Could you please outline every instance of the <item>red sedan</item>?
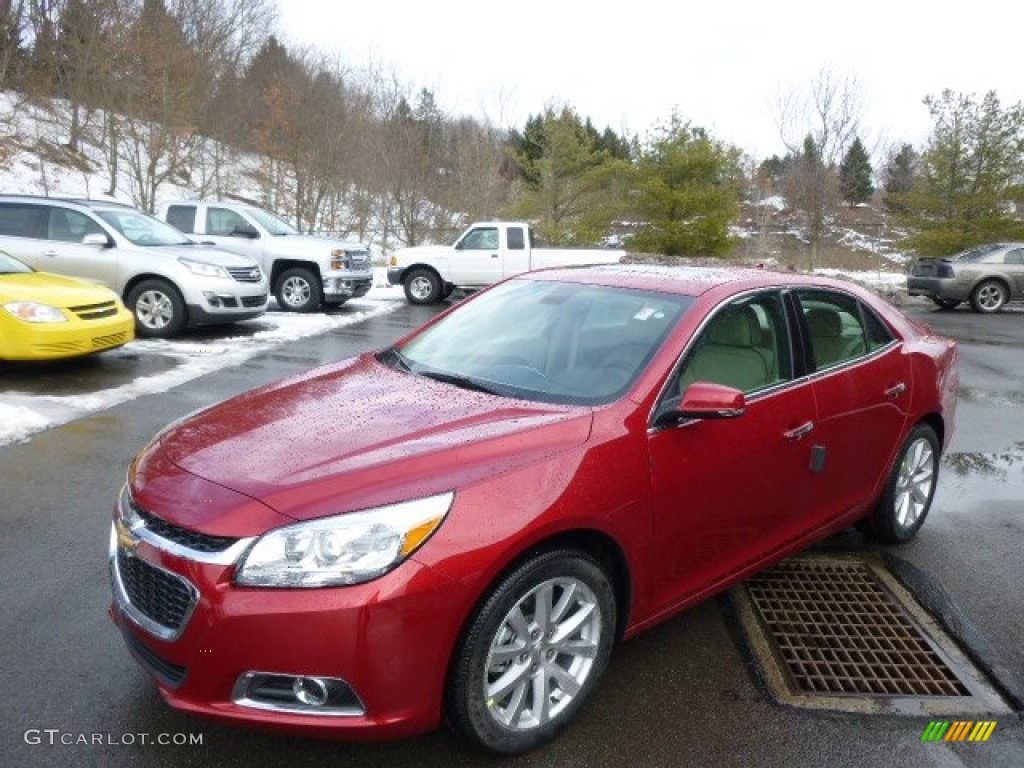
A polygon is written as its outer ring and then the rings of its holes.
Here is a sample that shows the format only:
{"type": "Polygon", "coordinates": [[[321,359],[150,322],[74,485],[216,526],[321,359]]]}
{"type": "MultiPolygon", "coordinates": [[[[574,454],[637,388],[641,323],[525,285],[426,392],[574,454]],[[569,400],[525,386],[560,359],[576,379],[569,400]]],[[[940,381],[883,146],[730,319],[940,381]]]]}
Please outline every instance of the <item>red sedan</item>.
{"type": "Polygon", "coordinates": [[[592,694],[616,639],[629,637],[842,528],[856,523],[886,543],[912,539],[924,521],[935,490],[940,454],[951,438],[958,378],[956,348],[867,291],[845,283],[758,270],[649,268],[621,265],[532,273],[511,279],[461,303],[388,349],[344,361],[244,394],[167,427],[136,457],[114,515],[110,554],[114,597],[111,612],[131,651],[172,706],[214,718],[290,732],[352,739],[402,736],[436,728],[444,719],[472,742],[495,753],[521,753],[553,739],[592,694]]]}

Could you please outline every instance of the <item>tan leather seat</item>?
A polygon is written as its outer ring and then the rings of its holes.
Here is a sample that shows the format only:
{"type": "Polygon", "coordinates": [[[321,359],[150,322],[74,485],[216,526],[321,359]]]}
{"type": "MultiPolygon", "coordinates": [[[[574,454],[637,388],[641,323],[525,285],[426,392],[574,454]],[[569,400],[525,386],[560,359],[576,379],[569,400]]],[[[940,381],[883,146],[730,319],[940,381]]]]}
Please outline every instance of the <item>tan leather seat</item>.
{"type": "Polygon", "coordinates": [[[731,387],[747,392],[763,387],[773,380],[766,357],[757,347],[761,338],[761,331],[755,314],[746,307],[730,307],[714,318],[707,331],[706,342],[699,346],[680,377],[680,392],[695,381],[706,381],[731,387]]]}
{"type": "Polygon", "coordinates": [[[853,337],[843,335],[842,319],[836,310],[820,307],[808,309],[805,315],[817,366],[821,368],[853,358],[864,353],[864,342],[862,336],[853,337]]]}

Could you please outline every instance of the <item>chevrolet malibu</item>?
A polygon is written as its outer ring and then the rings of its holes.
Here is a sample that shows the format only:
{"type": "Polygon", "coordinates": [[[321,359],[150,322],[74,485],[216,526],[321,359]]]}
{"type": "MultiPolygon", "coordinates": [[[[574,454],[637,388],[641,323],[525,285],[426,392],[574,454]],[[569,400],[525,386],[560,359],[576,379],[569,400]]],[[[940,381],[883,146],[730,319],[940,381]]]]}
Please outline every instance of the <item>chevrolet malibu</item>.
{"type": "Polygon", "coordinates": [[[941,453],[951,438],[958,380],[956,347],[865,290],[842,282],[755,270],[616,266],[534,272],[508,280],[457,305],[389,348],[332,364],[228,400],[168,426],[135,458],[115,509],[110,541],[113,616],[131,653],[173,707],[226,722],[341,739],[397,737],[431,730],[444,721],[475,745],[496,753],[520,753],[549,742],[575,717],[595,689],[616,640],[628,638],[833,532],[855,524],[885,543],[907,542],[921,529],[935,490],[941,453]]]}

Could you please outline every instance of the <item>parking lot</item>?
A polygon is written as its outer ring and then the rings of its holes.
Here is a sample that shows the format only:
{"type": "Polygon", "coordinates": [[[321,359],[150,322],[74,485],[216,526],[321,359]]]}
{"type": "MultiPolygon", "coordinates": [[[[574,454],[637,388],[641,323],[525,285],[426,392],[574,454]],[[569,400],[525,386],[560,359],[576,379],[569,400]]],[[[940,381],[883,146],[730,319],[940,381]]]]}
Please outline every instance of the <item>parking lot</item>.
{"type": "MultiPolygon", "coordinates": [[[[3,631],[0,660],[9,693],[0,705],[4,764],[21,767],[65,762],[77,766],[263,765],[337,763],[353,766],[469,766],[499,762],[471,750],[442,731],[405,742],[343,745],[226,728],[171,711],[129,655],[105,612],[109,599],[106,554],[111,506],[132,456],[166,423],[200,407],[277,378],[389,343],[438,311],[384,298],[346,305],[300,333],[255,326],[241,333],[201,332],[170,345],[139,346],[111,357],[38,367],[18,366],[0,371],[0,405],[39,413],[42,418],[0,447],[3,631]]],[[[592,703],[565,736],[545,750],[501,763],[528,766],[1007,766],[1024,766],[1024,729],[1019,714],[1003,715],[986,743],[922,743],[929,717],[837,714],[802,710],[775,703],[760,682],[758,669],[746,654],[725,600],[712,600],[619,647],[592,703]]],[[[961,343],[961,386],[957,426],[928,523],[912,545],[889,550],[935,580],[970,621],[1009,675],[1023,678],[1024,557],[1024,313],[1018,307],[989,317],[965,311],[939,312],[924,303],[911,303],[908,312],[961,343]]],[[[852,530],[825,543],[829,550],[860,551],[869,545],[852,530]]]]}

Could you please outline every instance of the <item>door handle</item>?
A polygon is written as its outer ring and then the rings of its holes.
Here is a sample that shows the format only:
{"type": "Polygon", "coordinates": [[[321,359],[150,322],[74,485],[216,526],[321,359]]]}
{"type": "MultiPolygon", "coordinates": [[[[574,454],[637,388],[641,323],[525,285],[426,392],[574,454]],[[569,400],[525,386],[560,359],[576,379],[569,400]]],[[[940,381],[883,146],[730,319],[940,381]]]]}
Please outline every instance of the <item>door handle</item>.
{"type": "Polygon", "coordinates": [[[490,255],[492,259],[497,259],[499,256],[499,254],[495,253],[490,255]]]}
{"type": "Polygon", "coordinates": [[[43,255],[50,257],[54,257],[58,256],[58,252],[52,249],[46,251],[45,250],[43,255]]]}
{"type": "Polygon", "coordinates": [[[885,395],[889,398],[895,398],[903,394],[907,388],[905,383],[900,382],[889,387],[885,390],[885,395]]]}
{"type": "Polygon", "coordinates": [[[801,425],[783,433],[783,437],[787,440],[797,440],[810,433],[814,429],[814,425],[813,421],[809,421],[801,425]]]}

